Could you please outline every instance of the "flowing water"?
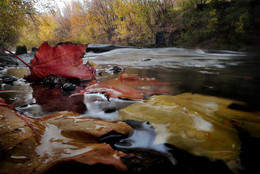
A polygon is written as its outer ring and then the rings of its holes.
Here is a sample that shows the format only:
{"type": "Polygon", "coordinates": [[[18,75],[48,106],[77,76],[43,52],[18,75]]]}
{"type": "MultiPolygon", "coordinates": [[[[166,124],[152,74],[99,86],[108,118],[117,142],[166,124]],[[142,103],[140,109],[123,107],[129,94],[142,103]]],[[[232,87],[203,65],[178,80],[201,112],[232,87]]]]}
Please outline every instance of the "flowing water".
{"type": "Polygon", "coordinates": [[[245,101],[251,104],[258,106],[260,94],[260,77],[259,68],[260,63],[258,57],[251,56],[246,53],[229,51],[212,51],[208,52],[201,50],[174,48],[140,49],[125,48],[127,49],[119,49],[112,51],[99,54],[87,53],[84,58],[92,61],[98,64],[118,64],[127,67],[127,73],[135,73],[142,77],[149,77],[164,81],[171,82],[172,89],[174,94],[186,92],[191,92],[236,99],[245,101]]]}
{"type": "MultiPolygon", "coordinates": [[[[98,77],[99,81],[117,78],[120,74],[113,74],[111,70],[114,66],[124,67],[129,74],[137,74],[142,78],[146,77],[155,79],[164,82],[169,82],[169,87],[171,90],[171,95],[175,95],[187,92],[202,94],[239,100],[247,103],[246,109],[250,111],[259,111],[260,97],[260,77],[259,68],[260,62],[258,56],[253,56],[244,52],[224,51],[207,51],[196,49],[168,48],[152,48],[148,49],[122,48],[102,53],[87,52],[84,57],[84,63],[90,61],[98,64],[97,72],[103,75],[98,77]]],[[[12,75],[18,77],[13,83],[7,84],[2,81],[0,95],[9,104],[13,104],[19,112],[34,117],[38,117],[50,113],[67,110],[79,113],[84,116],[107,120],[116,120],[119,110],[128,106],[136,102],[131,100],[113,99],[109,100],[102,94],[71,95],[71,92],[65,93],[59,86],[51,89],[45,87],[40,83],[29,83],[21,78],[27,69],[24,68],[8,68],[0,70],[2,75],[12,75]],[[67,104],[63,104],[65,100],[67,104]]],[[[169,148],[165,146],[150,146],[155,138],[154,128],[146,122],[137,122],[127,121],[135,128],[133,133],[122,143],[115,144],[115,147],[125,149],[141,148],[152,149],[165,153],[169,153],[169,148]]],[[[21,56],[28,64],[33,57],[33,53],[28,53],[21,56]]],[[[87,84],[82,83],[77,86],[76,93],[85,87],[87,84]]],[[[175,158],[169,156],[171,163],[176,163],[175,158]]]]}

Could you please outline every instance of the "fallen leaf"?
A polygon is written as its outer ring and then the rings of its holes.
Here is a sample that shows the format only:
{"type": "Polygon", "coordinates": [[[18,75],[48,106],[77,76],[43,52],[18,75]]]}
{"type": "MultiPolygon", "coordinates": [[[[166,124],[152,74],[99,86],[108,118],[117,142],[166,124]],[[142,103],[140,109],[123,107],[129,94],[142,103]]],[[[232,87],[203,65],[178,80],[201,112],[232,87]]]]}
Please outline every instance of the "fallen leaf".
{"type": "MultiPolygon", "coordinates": [[[[241,143],[239,138],[235,129],[215,120],[208,116],[210,111],[212,115],[216,111],[210,109],[213,103],[214,103],[215,110],[222,104],[230,100],[224,99],[212,98],[207,96],[199,95],[193,95],[189,93],[186,93],[175,96],[169,96],[163,95],[157,96],[153,96],[145,102],[136,103],[125,108],[120,111],[120,120],[127,120],[129,119],[134,120],[147,121],[154,127],[157,134],[154,144],[169,143],[179,148],[187,151],[195,155],[202,156],[206,156],[210,158],[220,159],[228,163],[229,162],[235,160],[239,157],[241,143]],[[201,100],[207,100],[207,103],[202,104],[201,100]]],[[[216,112],[214,117],[217,117],[216,112]]]]}
{"type": "Polygon", "coordinates": [[[232,109],[232,105],[242,106],[240,107],[246,106],[246,103],[239,101],[228,99],[218,97],[202,95],[186,93],[181,95],[175,96],[175,102],[188,108],[194,111],[204,115],[208,118],[215,121],[233,128],[236,128],[240,130],[248,132],[252,136],[256,137],[260,137],[260,111],[244,111],[240,110],[232,109]]]}
{"type": "Polygon", "coordinates": [[[171,93],[171,91],[167,85],[169,85],[169,83],[165,82],[161,82],[151,78],[141,78],[136,74],[126,74],[126,73],[121,75],[118,79],[114,79],[103,82],[100,82],[93,85],[87,87],[79,93],[81,94],[88,93],[105,93],[108,98],[119,98],[137,100],[142,100],[144,99],[143,95],[146,94],[150,95],[151,94],[167,94],[171,93]]]}
{"type": "Polygon", "coordinates": [[[32,80],[41,79],[49,75],[57,75],[66,78],[76,78],[86,80],[90,80],[95,79],[95,68],[92,66],[88,66],[84,64],[82,59],[86,51],[87,45],[64,44],[55,46],[56,47],[52,47],[46,42],[44,42],[35,53],[35,56],[31,63],[32,68],[30,68],[30,74],[24,78],[32,80]]]}
{"type": "Polygon", "coordinates": [[[127,155],[122,152],[114,150],[110,145],[103,143],[98,143],[99,137],[113,131],[123,134],[128,134],[131,129],[126,123],[120,122],[115,123],[87,118],[85,117],[79,117],[79,115],[71,112],[62,112],[38,118],[32,118],[19,114],[13,110],[11,106],[6,104],[3,100],[0,100],[0,150],[1,148],[0,169],[1,173],[15,173],[19,170],[19,173],[44,173],[62,163],[70,161],[76,162],[82,164],[91,165],[100,163],[107,165],[113,165],[118,171],[126,171],[127,169],[125,165],[121,162],[120,157],[127,155]]]}

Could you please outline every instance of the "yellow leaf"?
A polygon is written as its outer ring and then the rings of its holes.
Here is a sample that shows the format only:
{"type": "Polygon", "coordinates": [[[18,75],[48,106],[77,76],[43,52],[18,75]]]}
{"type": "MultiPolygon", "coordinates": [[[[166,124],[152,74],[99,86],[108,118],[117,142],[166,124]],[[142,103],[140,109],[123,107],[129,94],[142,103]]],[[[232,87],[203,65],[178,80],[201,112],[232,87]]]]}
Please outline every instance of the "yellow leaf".
{"type": "MultiPolygon", "coordinates": [[[[149,100],[141,103],[136,103],[120,111],[120,119],[124,120],[128,119],[144,121],[148,121],[155,128],[157,135],[156,139],[154,143],[164,143],[166,142],[174,145],[195,155],[204,156],[223,160],[226,162],[233,160],[239,157],[241,143],[235,129],[214,118],[219,116],[219,112],[225,115],[224,113],[233,113],[226,106],[231,100],[222,99],[214,97],[210,97],[201,95],[193,95],[189,93],[173,96],[168,96],[164,95],[151,97],[149,100]]],[[[239,117],[240,112],[236,111],[237,116],[239,117]]]]}

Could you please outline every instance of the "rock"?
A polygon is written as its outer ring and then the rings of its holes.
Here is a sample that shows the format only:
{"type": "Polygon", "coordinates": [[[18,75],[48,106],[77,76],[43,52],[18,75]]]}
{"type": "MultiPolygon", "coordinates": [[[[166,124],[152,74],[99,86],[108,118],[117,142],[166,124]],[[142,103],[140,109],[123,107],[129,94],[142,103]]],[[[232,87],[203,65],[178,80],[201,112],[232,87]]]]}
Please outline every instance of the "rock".
{"type": "Polygon", "coordinates": [[[76,89],[76,85],[71,83],[63,83],[62,85],[62,89],[65,91],[72,91],[76,89]]]}
{"type": "Polygon", "coordinates": [[[17,78],[11,76],[5,75],[7,76],[3,76],[2,79],[3,83],[10,84],[11,84],[15,81],[17,81],[17,78]]]}
{"type": "Polygon", "coordinates": [[[149,61],[153,59],[150,58],[146,58],[148,59],[144,59],[143,61],[149,61]]]}
{"type": "Polygon", "coordinates": [[[64,82],[65,84],[66,79],[62,77],[54,75],[50,75],[45,77],[42,79],[42,84],[45,86],[50,88],[51,89],[63,84],[64,82]]]}
{"type": "Polygon", "coordinates": [[[116,65],[114,66],[110,69],[109,69],[113,74],[117,74],[125,70],[124,69],[124,68],[116,65]]]}
{"type": "Polygon", "coordinates": [[[127,48],[129,47],[119,46],[114,45],[104,46],[93,46],[89,45],[86,51],[87,52],[101,53],[106,52],[117,49],[123,48],[127,48]]]}
{"type": "Polygon", "coordinates": [[[160,31],[156,32],[155,40],[156,44],[156,47],[165,47],[166,46],[166,42],[165,35],[164,31],[160,31]]]}
{"type": "Polygon", "coordinates": [[[36,47],[32,47],[32,52],[36,52],[38,48],[36,47]]]}
{"type": "Polygon", "coordinates": [[[27,49],[25,45],[21,46],[17,46],[16,49],[16,53],[14,54],[18,55],[27,53],[27,49]]]}

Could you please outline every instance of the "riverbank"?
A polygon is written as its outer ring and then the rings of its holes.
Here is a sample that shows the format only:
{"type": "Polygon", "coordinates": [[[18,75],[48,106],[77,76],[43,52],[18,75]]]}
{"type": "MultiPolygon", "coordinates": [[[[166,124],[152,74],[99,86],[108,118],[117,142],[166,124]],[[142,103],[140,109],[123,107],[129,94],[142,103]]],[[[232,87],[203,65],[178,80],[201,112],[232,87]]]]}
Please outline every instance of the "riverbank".
{"type": "Polygon", "coordinates": [[[71,14],[69,15],[63,15],[59,13],[35,15],[34,21],[28,18],[24,27],[20,33],[20,41],[16,44],[25,45],[30,49],[35,46],[38,47],[42,42],[47,40],[52,46],[62,41],[69,41],[77,43],[107,44],[140,47],[179,47],[192,48],[215,49],[244,50],[258,50],[259,46],[259,22],[260,16],[258,12],[260,8],[259,0],[249,1],[251,0],[223,1],[205,1],[206,3],[199,4],[194,1],[189,0],[177,3],[170,1],[131,1],[128,3],[121,1],[97,1],[93,0],[87,4],[76,2],[72,2],[68,4],[68,8],[63,9],[63,14],[71,14]],[[72,11],[75,6],[78,10],[72,11]]]}

